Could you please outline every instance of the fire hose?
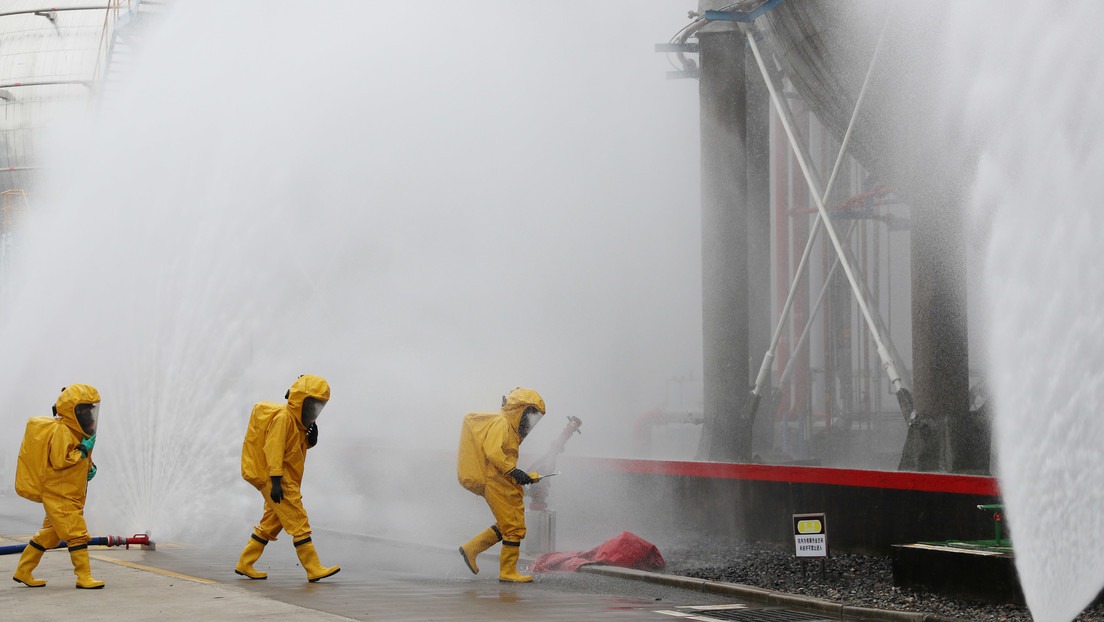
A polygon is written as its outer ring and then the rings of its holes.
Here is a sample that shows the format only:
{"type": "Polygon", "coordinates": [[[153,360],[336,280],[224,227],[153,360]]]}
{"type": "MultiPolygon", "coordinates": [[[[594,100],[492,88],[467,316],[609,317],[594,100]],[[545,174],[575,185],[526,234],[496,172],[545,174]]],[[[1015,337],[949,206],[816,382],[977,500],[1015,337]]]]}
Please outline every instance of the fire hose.
{"type": "MultiPolygon", "coordinates": [[[[114,536],[95,537],[90,539],[88,545],[113,547],[118,546],[124,546],[127,550],[132,545],[152,548],[156,546],[150,539],[149,532],[142,534],[136,534],[130,537],[114,536]]],[[[21,554],[28,544],[18,544],[14,545],[0,546],[0,555],[17,554],[21,554]]],[[[65,548],[67,544],[63,541],[59,545],[51,548],[65,548]]]]}

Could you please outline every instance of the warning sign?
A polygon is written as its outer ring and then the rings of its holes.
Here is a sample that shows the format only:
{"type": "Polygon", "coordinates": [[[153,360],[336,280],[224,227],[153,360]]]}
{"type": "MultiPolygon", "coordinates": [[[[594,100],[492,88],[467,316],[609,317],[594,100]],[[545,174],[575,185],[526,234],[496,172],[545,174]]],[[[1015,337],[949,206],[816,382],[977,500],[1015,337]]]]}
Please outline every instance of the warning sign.
{"type": "Polygon", "coordinates": [[[798,558],[828,558],[828,549],[826,515],[821,513],[813,514],[793,514],[793,530],[795,542],[795,553],[798,558]]]}

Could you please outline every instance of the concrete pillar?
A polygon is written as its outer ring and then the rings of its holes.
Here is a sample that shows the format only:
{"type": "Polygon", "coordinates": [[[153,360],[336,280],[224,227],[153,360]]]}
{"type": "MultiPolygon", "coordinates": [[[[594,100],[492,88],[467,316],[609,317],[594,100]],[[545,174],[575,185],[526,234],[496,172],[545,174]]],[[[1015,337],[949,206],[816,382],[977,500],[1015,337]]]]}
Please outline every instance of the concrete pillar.
{"type": "MultiPolygon", "coordinates": [[[[962,220],[962,206],[955,193],[935,191],[921,192],[911,204],[912,317],[914,403],[917,417],[910,426],[905,458],[911,461],[910,468],[923,471],[950,471],[975,470],[978,458],[969,451],[965,426],[970,422],[967,313],[966,309],[967,281],[962,220]]],[[[987,467],[987,448],[983,459],[987,467]]]]}
{"type": "MultiPolygon", "coordinates": [[[[751,379],[753,383],[772,336],[771,303],[771,264],[772,260],[770,152],[770,101],[768,91],[752,54],[745,54],[746,103],[746,145],[748,240],[748,335],[751,379]]],[[[752,454],[762,456],[774,448],[775,402],[766,398],[772,394],[768,385],[753,424],[752,454]]]]}
{"type": "Polygon", "coordinates": [[[751,430],[741,411],[750,389],[748,334],[748,256],[747,175],[745,161],[746,140],[745,39],[738,31],[699,32],[701,70],[700,84],[701,177],[704,364],[704,422],[699,458],[721,461],[748,461],[751,457],[751,430]]]}

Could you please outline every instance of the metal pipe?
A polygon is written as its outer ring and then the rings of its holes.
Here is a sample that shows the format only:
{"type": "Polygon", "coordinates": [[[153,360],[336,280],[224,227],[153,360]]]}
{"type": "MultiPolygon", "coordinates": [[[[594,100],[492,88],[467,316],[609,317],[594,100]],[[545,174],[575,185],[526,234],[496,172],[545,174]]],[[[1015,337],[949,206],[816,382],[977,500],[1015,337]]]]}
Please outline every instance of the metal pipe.
{"type": "MultiPolygon", "coordinates": [[[[788,294],[772,337],[769,349],[765,354],[753,387],[744,409],[747,417],[754,421],[763,390],[767,382],[785,322],[788,317],[801,276],[804,271],[823,220],[828,215],[818,213],[799,262],[788,294]]],[[[870,78],[877,63],[885,31],[885,23],[873,54],[848,125],[822,198],[817,202],[818,210],[829,197],[847,151],[856,121],[866,95],[870,78]]],[[[754,35],[748,31],[747,36],[752,45],[755,57],[776,107],[781,108],[775,91],[754,41],[754,35]]],[[[782,122],[788,135],[792,134],[788,119],[783,118],[782,122]]],[[[816,195],[816,188],[806,175],[812,193],[816,195]]],[[[803,159],[799,156],[803,172],[806,170],[803,159]]],[[[783,116],[780,109],[779,116],[783,116]]]]}
{"type": "Polygon", "coordinates": [[[72,11],[107,10],[115,7],[111,5],[102,6],[98,5],[95,6],[59,7],[47,7],[35,9],[27,9],[0,13],[0,17],[12,16],[26,14],[33,14],[40,15],[49,19],[54,20],[47,14],[52,13],[72,11]]]}
{"type": "MultiPolygon", "coordinates": [[[[806,157],[798,141],[788,115],[788,110],[783,106],[773,81],[764,62],[753,33],[749,30],[745,33],[750,47],[766,83],[767,87],[803,174],[813,196],[820,218],[841,261],[842,266],[854,293],[856,301],[874,340],[879,356],[892,384],[895,388],[899,404],[906,419],[912,414],[912,401],[911,394],[906,387],[874,319],[868,302],[863,294],[854,270],[845,256],[845,250],[838,234],[831,222],[824,202],[816,191],[817,185],[806,157]]],[[[886,29],[883,27],[882,36],[879,37],[879,48],[886,29]]]]}
{"type": "MultiPolygon", "coordinates": [[[[838,255],[836,256],[830,269],[826,277],[817,299],[814,304],[812,311],[805,325],[801,334],[792,349],[793,356],[787,364],[779,378],[776,388],[780,389],[788,379],[793,367],[793,362],[803,346],[820,309],[829,287],[831,280],[835,273],[840,263],[838,255]]],[[[845,239],[849,239],[852,232],[856,224],[853,221],[845,235],[845,239]]]]}
{"type": "Polygon", "coordinates": [[[88,80],[52,80],[50,81],[16,82],[4,84],[0,84],[0,89],[6,89],[20,87],[51,86],[58,85],[74,85],[78,84],[90,88],[92,87],[92,82],[88,80]]]}

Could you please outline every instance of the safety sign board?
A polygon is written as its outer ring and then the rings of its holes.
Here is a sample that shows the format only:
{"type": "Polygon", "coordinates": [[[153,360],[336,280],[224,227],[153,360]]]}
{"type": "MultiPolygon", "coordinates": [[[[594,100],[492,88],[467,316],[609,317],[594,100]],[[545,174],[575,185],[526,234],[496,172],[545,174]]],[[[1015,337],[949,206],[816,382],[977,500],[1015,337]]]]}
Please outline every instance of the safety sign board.
{"type": "Polygon", "coordinates": [[[795,542],[795,553],[798,558],[828,558],[828,541],[826,517],[825,513],[812,513],[808,514],[793,514],[793,530],[795,542]]]}

